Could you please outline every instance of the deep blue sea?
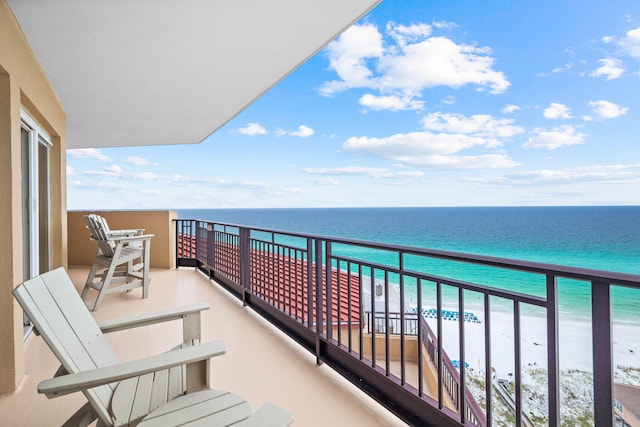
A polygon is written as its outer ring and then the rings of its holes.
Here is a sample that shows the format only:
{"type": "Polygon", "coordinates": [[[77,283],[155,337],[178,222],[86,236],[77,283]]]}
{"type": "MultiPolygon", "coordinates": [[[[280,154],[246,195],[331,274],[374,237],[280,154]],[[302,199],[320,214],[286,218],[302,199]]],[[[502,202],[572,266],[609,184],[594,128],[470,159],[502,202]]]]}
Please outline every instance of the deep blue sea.
{"type": "MultiPolygon", "coordinates": [[[[209,220],[242,225],[382,242],[549,263],[636,274],[640,274],[640,206],[592,207],[538,207],[342,208],[250,209],[200,209],[178,210],[179,218],[209,220]]],[[[590,311],[590,293],[586,285],[560,282],[561,312],[568,315],[581,317],[590,311]]],[[[640,291],[616,288],[613,292],[615,317],[619,320],[640,322],[640,291]]],[[[537,294],[545,292],[541,283],[530,283],[530,279],[516,277],[507,272],[500,284],[482,283],[537,294]]],[[[449,262],[448,266],[433,265],[438,273],[452,274],[457,278],[476,281],[483,276],[482,271],[453,266],[449,262]],[[459,274],[453,274],[451,268],[457,268],[459,274]]]]}

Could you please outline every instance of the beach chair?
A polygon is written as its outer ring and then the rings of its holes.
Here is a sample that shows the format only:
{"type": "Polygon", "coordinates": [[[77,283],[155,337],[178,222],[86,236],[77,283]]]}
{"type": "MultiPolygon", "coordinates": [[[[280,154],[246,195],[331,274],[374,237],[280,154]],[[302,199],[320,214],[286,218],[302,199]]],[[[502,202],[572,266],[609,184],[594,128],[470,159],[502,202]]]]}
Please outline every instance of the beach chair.
{"type": "Polygon", "coordinates": [[[176,397],[209,389],[209,359],[225,353],[224,342],[218,341],[200,344],[200,312],[210,307],[205,303],[182,308],[172,309],[144,316],[137,316],[98,325],[90,314],[63,268],[58,268],[27,281],[15,288],[13,292],[17,300],[33,323],[35,331],[41,336],[62,364],[55,377],[39,384],[38,391],[51,398],[82,391],[88,400],[63,426],[86,426],[98,418],[98,426],[113,426],[136,425],[143,417],[176,397]],[[179,348],[157,356],[121,363],[113,351],[104,333],[179,319],[183,319],[183,341],[179,348]]]}
{"type": "Polygon", "coordinates": [[[147,298],[150,279],[149,273],[150,243],[153,234],[141,234],[144,230],[110,230],[106,220],[97,214],[91,214],[84,217],[86,223],[91,235],[90,238],[98,244],[97,254],[82,292],[82,297],[84,301],[90,288],[99,291],[91,310],[96,311],[107,294],[120,291],[129,291],[137,287],[142,287],[142,298],[147,298]]]}

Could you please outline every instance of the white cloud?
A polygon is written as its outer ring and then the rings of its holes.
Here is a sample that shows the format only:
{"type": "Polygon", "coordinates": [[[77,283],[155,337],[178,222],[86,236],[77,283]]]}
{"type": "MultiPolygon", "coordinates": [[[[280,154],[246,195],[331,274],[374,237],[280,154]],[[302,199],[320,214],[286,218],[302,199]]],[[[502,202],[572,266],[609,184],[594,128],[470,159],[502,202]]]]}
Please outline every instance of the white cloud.
{"type": "Polygon", "coordinates": [[[515,112],[520,110],[520,107],[516,105],[512,104],[508,104],[502,109],[503,114],[511,114],[515,112]]]}
{"type": "Polygon", "coordinates": [[[387,34],[392,37],[398,46],[403,47],[410,43],[418,42],[430,36],[432,32],[432,28],[430,25],[422,23],[408,26],[404,25],[400,25],[390,21],[386,26],[387,34]]]}
{"type": "Polygon", "coordinates": [[[454,22],[442,21],[438,21],[434,20],[432,23],[432,26],[439,29],[445,29],[449,30],[457,27],[457,24],[453,23],[454,22]]]}
{"type": "Polygon", "coordinates": [[[570,145],[581,144],[584,142],[585,134],[576,132],[573,126],[569,125],[563,125],[549,130],[538,128],[534,129],[534,135],[525,142],[522,147],[527,149],[532,148],[543,148],[549,150],[551,150],[570,145]]]}
{"type": "Polygon", "coordinates": [[[441,155],[424,156],[421,158],[411,158],[406,160],[406,163],[415,166],[427,166],[451,169],[480,169],[509,168],[518,166],[518,163],[514,161],[504,154],[485,154],[483,155],[468,156],[449,155],[445,156],[441,155]]]}
{"type": "Polygon", "coordinates": [[[590,101],[589,105],[592,109],[594,113],[601,117],[606,119],[618,117],[624,115],[628,112],[629,108],[625,107],[621,107],[609,101],[603,100],[599,100],[597,101],[590,101]]]}
{"type": "Polygon", "coordinates": [[[118,191],[126,192],[130,186],[125,183],[109,182],[101,181],[96,183],[96,186],[99,187],[110,190],[109,192],[111,192],[111,190],[118,191]]]}
{"type": "Polygon", "coordinates": [[[172,185],[188,185],[195,184],[193,185],[201,184],[218,185],[222,185],[226,184],[226,181],[222,179],[210,178],[203,178],[199,177],[187,176],[179,174],[172,174],[174,175],[165,176],[164,179],[166,182],[172,185]]]}
{"type": "Polygon", "coordinates": [[[448,105],[452,105],[456,103],[455,97],[451,96],[452,95],[447,95],[440,101],[443,103],[448,105]]]}
{"type": "Polygon", "coordinates": [[[86,158],[107,161],[109,160],[109,157],[101,152],[101,150],[94,148],[87,148],[83,149],[68,149],[67,152],[68,155],[74,158],[86,158]]]}
{"type": "Polygon", "coordinates": [[[86,175],[91,176],[95,176],[106,177],[130,180],[142,180],[146,181],[159,180],[166,180],[166,177],[150,172],[126,172],[123,168],[118,165],[114,164],[99,171],[94,171],[90,170],[85,172],[86,175]]]}
{"type": "Polygon", "coordinates": [[[67,165],[66,168],[66,173],[67,177],[71,177],[79,175],[78,174],[75,169],[70,166],[67,165]]]}
{"type": "Polygon", "coordinates": [[[113,166],[106,167],[104,170],[111,173],[118,174],[122,173],[124,171],[120,166],[116,165],[111,165],[113,166]]]}
{"type": "Polygon", "coordinates": [[[138,166],[142,166],[149,165],[150,161],[146,159],[140,157],[134,156],[130,156],[125,160],[129,163],[138,166]]]}
{"type": "MultiPolygon", "coordinates": [[[[431,130],[452,133],[470,134],[476,136],[494,138],[507,138],[525,132],[521,127],[514,125],[514,119],[495,119],[489,115],[478,114],[467,117],[461,114],[442,113],[436,112],[425,116],[422,120],[422,124],[426,130],[431,130]]],[[[492,142],[494,146],[496,142],[492,142]]]]}
{"type": "MultiPolygon", "coordinates": [[[[547,77],[553,74],[561,73],[567,71],[571,70],[575,65],[572,63],[568,63],[562,66],[553,68],[551,71],[547,73],[543,72],[538,73],[537,76],[542,77],[547,77]]],[[[571,53],[573,52],[569,52],[567,53],[571,53]]]]}
{"type": "Polygon", "coordinates": [[[407,91],[420,91],[426,88],[438,86],[447,86],[458,88],[468,84],[475,84],[481,88],[488,87],[491,93],[503,93],[510,85],[503,73],[493,70],[493,58],[489,57],[490,50],[470,45],[458,44],[445,37],[432,37],[417,43],[405,45],[398,54],[391,53],[380,59],[379,68],[382,72],[380,84],[383,89],[399,89],[407,91]]]}
{"type": "Polygon", "coordinates": [[[359,103],[363,106],[375,110],[388,110],[392,111],[409,110],[422,110],[424,107],[424,101],[414,99],[414,97],[410,95],[399,96],[397,95],[377,96],[370,94],[365,94],[359,99],[359,103]]]}
{"type": "Polygon", "coordinates": [[[559,73],[565,71],[571,70],[574,66],[574,64],[572,63],[568,63],[561,67],[557,67],[552,70],[552,73],[559,73]]]}
{"type": "Polygon", "coordinates": [[[610,80],[618,78],[623,74],[624,70],[621,60],[613,58],[605,58],[597,61],[602,65],[595,70],[589,76],[596,77],[605,77],[606,80],[610,80]]]}
{"type": "Polygon", "coordinates": [[[240,188],[252,190],[255,195],[262,198],[267,197],[278,197],[289,194],[303,193],[305,190],[293,187],[282,187],[274,185],[268,182],[258,181],[245,181],[229,184],[240,188]]]}
{"type": "Polygon", "coordinates": [[[636,58],[640,58],[640,27],[635,29],[628,31],[625,36],[621,39],[619,43],[622,48],[624,52],[631,56],[636,58]]]}
{"type": "Polygon", "coordinates": [[[245,127],[238,129],[238,133],[249,136],[262,135],[267,133],[266,129],[264,127],[257,123],[248,123],[245,127]]]}
{"type": "Polygon", "coordinates": [[[327,50],[331,68],[337,73],[340,80],[328,82],[320,89],[321,94],[328,96],[340,91],[355,87],[370,87],[372,83],[371,79],[373,72],[367,67],[366,60],[370,58],[380,58],[383,53],[383,47],[382,36],[375,25],[371,24],[355,25],[347,30],[335,41],[328,45],[327,50]]]}
{"type": "Polygon", "coordinates": [[[345,151],[368,155],[379,158],[396,161],[402,164],[413,166],[426,166],[454,168],[514,167],[516,163],[503,154],[494,154],[467,156],[460,156],[456,154],[465,149],[485,146],[490,147],[494,145],[495,141],[489,139],[461,134],[434,133],[426,131],[424,132],[413,132],[405,134],[398,134],[383,138],[355,137],[350,138],[342,145],[345,151]]]}
{"type": "Polygon", "coordinates": [[[150,172],[141,172],[137,173],[133,173],[127,175],[130,177],[137,180],[143,180],[147,181],[152,180],[157,180],[161,179],[161,176],[157,174],[150,172]]]}
{"type": "Polygon", "coordinates": [[[305,138],[310,136],[314,134],[314,130],[313,129],[309,127],[304,125],[300,125],[296,131],[289,132],[289,135],[294,136],[299,136],[297,137],[305,138]]]}
{"type": "Polygon", "coordinates": [[[309,174],[316,175],[339,176],[359,175],[372,177],[375,178],[408,178],[422,176],[425,174],[421,171],[405,172],[392,172],[385,168],[366,167],[356,166],[348,166],[350,167],[328,168],[307,168],[303,169],[304,172],[309,174]]]}
{"type": "Polygon", "coordinates": [[[315,132],[313,129],[305,125],[300,125],[297,130],[291,131],[293,130],[276,129],[275,134],[278,136],[296,136],[301,138],[305,138],[313,135],[315,132]]]}
{"type": "Polygon", "coordinates": [[[88,170],[84,172],[84,174],[90,176],[113,177],[124,177],[124,170],[119,166],[114,164],[101,170],[88,170]]]}
{"type": "Polygon", "coordinates": [[[353,88],[365,88],[379,91],[378,95],[371,95],[361,98],[370,108],[399,110],[404,109],[417,109],[416,100],[424,89],[437,86],[446,86],[457,88],[467,85],[476,85],[479,90],[488,90],[493,93],[501,93],[507,90],[510,85],[503,73],[493,69],[494,60],[490,55],[490,49],[468,44],[458,44],[446,37],[432,36],[432,28],[445,28],[445,26],[432,26],[425,24],[400,25],[390,22],[386,27],[386,39],[374,24],[354,25],[328,46],[327,53],[330,63],[329,67],[337,73],[339,79],[326,82],[318,89],[322,95],[327,96],[353,88]]]}
{"type": "Polygon", "coordinates": [[[387,137],[380,138],[360,137],[351,137],[343,144],[343,148],[347,151],[369,154],[378,157],[392,159],[415,155],[431,155],[436,154],[443,155],[456,153],[464,149],[476,146],[481,146],[486,144],[486,139],[464,135],[454,135],[443,133],[436,134],[426,131],[424,132],[414,132],[403,134],[397,134],[387,137]]]}
{"type": "Polygon", "coordinates": [[[418,132],[402,133],[380,138],[360,137],[351,137],[343,143],[342,148],[346,151],[398,162],[403,165],[418,167],[436,167],[461,169],[482,168],[515,167],[517,163],[504,154],[495,152],[477,153],[482,150],[494,149],[502,144],[501,139],[509,138],[524,132],[522,128],[515,125],[513,119],[496,119],[488,115],[467,115],[437,112],[426,115],[420,122],[426,131],[418,132]],[[476,150],[473,154],[461,154],[462,150],[476,150]]]}
{"type": "Polygon", "coordinates": [[[543,112],[543,116],[548,119],[568,119],[572,118],[570,110],[566,105],[558,103],[551,103],[549,107],[546,108],[543,112]]]}
{"type": "Polygon", "coordinates": [[[334,178],[330,177],[325,177],[317,179],[311,180],[311,182],[317,185],[323,185],[327,186],[331,185],[332,186],[339,185],[340,181],[334,178]]]}
{"type": "Polygon", "coordinates": [[[511,185],[548,185],[569,184],[581,182],[624,182],[631,183],[640,181],[640,164],[631,164],[629,165],[615,165],[587,166],[564,170],[538,170],[519,172],[509,174],[499,177],[493,177],[483,181],[487,183],[511,185]]]}

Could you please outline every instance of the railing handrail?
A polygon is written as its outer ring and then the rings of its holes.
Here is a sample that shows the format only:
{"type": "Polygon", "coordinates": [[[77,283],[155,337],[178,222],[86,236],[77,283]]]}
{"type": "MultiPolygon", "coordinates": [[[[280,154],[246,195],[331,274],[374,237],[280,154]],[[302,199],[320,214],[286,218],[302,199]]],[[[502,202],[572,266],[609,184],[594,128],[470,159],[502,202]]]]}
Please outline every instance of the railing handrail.
{"type": "Polygon", "coordinates": [[[360,246],[372,249],[389,250],[411,255],[419,255],[448,260],[521,271],[540,274],[551,274],[557,277],[588,281],[605,280],[610,283],[640,289],[640,275],[580,267],[568,266],[532,261],[528,261],[501,257],[418,247],[389,243],[369,241],[356,239],[274,229],[206,220],[190,219],[177,219],[173,221],[195,221],[237,228],[247,228],[253,231],[272,233],[285,236],[317,239],[334,243],[360,246]]]}

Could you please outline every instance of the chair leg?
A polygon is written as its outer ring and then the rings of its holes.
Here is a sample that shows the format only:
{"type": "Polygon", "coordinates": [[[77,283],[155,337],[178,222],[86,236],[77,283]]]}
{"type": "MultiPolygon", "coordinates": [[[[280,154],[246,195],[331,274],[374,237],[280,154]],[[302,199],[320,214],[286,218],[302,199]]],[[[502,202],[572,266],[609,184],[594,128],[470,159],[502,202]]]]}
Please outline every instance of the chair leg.
{"type": "Polygon", "coordinates": [[[90,403],[86,403],[63,424],[62,427],[86,427],[98,418],[97,414],[90,403]]]}
{"type": "Polygon", "coordinates": [[[102,279],[102,284],[100,287],[99,292],[93,307],[92,311],[96,311],[102,302],[106,294],[109,287],[115,271],[117,267],[113,261],[109,266],[109,267],[102,279]]]}
{"type": "Polygon", "coordinates": [[[147,298],[149,293],[149,288],[150,278],[149,274],[150,252],[150,242],[146,242],[144,246],[143,255],[143,275],[142,280],[143,294],[142,299],[147,298]]]}
{"type": "MultiPolygon", "coordinates": [[[[133,266],[134,264],[134,260],[131,260],[127,262],[126,271],[126,283],[130,283],[132,280],[132,275],[134,272],[133,266]]],[[[131,288],[126,290],[126,292],[131,292],[134,290],[131,288]]]]}
{"type": "Polygon", "coordinates": [[[88,277],[85,283],[85,285],[82,292],[81,297],[84,300],[89,289],[89,284],[93,283],[93,282],[95,278],[98,266],[98,265],[95,261],[91,269],[88,277]]]}

